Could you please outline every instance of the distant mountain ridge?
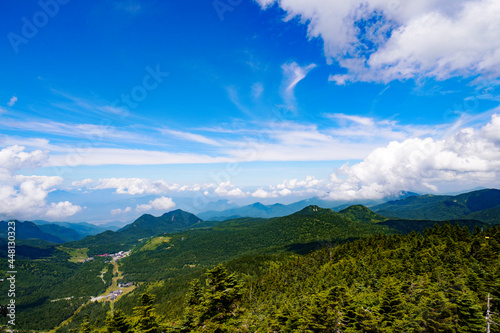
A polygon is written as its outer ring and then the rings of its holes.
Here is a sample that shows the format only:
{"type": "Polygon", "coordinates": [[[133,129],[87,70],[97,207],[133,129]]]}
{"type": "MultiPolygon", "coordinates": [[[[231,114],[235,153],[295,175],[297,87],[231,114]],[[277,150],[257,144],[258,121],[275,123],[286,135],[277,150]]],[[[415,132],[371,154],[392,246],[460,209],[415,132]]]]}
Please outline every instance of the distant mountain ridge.
{"type": "Polygon", "coordinates": [[[373,211],[384,216],[410,219],[431,220],[439,221],[444,220],[478,220],[486,223],[493,224],[500,223],[500,190],[496,189],[485,189],[452,196],[448,195],[432,195],[412,196],[401,200],[391,201],[376,206],[370,207],[373,211]]]}
{"type": "Polygon", "coordinates": [[[348,200],[334,201],[326,200],[316,197],[310,198],[286,205],[278,203],[270,205],[266,205],[258,202],[242,207],[236,207],[224,210],[209,210],[196,215],[205,220],[218,221],[243,217],[266,218],[280,217],[292,214],[306,207],[314,205],[321,207],[331,208],[335,211],[339,211],[350,206],[357,204],[368,206],[379,204],[385,201],[419,195],[416,193],[403,191],[396,195],[385,198],[381,200],[355,200],[357,201],[348,200]]]}
{"type": "Polygon", "coordinates": [[[46,225],[56,225],[74,230],[82,236],[82,238],[88,235],[94,235],[103,232],[107,230],[111,230],[115,231],[119,229],[119,227],[114,226],[110,224],[104,225],[96,225],[91,223],[83,222],[50,222],[42,220],[34,220],[33,222],[39,226],[46,225]]]}
{"type": "MultiPolygon", "coordinates": [[[[15,220],[15,231],[16,239],[25,239],[23,240],[32,239],[37,239],[55,243],[64,243],[64,240],[52,234],[45,232],[38,227],[35,223],[29,221],[23,222],[15,220]]],[[[8,238],[8,221],[0,221],[0,238],[8,238]]]]}

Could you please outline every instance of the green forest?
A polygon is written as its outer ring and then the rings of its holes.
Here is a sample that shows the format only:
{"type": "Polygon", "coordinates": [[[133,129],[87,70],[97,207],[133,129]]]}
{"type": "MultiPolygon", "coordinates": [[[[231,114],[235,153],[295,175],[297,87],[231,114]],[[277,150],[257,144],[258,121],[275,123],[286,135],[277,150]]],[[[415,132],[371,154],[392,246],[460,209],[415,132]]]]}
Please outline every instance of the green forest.
{"type": "MultiPolygon", "coordinates": [[[[17,322],[21,331],[47,331],[56,329],[58,333],[95,332],[423,332],[486,332],[487,299],[490,294],[490,332],[499,332],[500,290],[500,227],[475,220],[444,222],[421,220],[389,219],[359,204],[337,212],[312,205],[288,216],[268,219],[242,218],[221,222],[195,222],[186,230],[166,234],[163,230],[157,230],[157,236],[135,239],[129,234],[118,250],[130,245],[131,255],[119,260],[120,282],[133,282],[136,289],[112,302],[91,301],[91,296],[102,295],[112,283],[113,266],[100,256],[88,262],[76,262],[72,256],[81,256],[102,246],[113,250],[110,243],[100,243],[100,236],[60,245],[30,240],[20,241],[18,268],[17,322]]],[[[3,294],[0,300],[3,305],[7,300],[3,294]]],[[[2,264],[8,265],[5,258],[0,258],[2,264]]]]}
{"type": "MultiPolygon", "coordinates": [[[[500,327],[494,324],[500,310],[500,244],[497,240],[500,235],[500,226],[481,231],[478,227],[471,233],[468,228],[448,224],[427,229],[423,234],[418,233],[387,235],[380,234],[315,251],[306,255],[244,257],[213,267],[197,278],[192,279],[183,297],[182,311],[173,313],[162,311],[162,303],[171,301],[146,290],[137,296],[132,303],[119,304],[115,312],[97,320],[87,315],[77,329],[86,332],[98,331],[143,332],[485,332],[487,295],[491,294],[491,332],[500,332],[500,327]]],[[[159,289],[166,288],[166,282],[159,289]]]]}

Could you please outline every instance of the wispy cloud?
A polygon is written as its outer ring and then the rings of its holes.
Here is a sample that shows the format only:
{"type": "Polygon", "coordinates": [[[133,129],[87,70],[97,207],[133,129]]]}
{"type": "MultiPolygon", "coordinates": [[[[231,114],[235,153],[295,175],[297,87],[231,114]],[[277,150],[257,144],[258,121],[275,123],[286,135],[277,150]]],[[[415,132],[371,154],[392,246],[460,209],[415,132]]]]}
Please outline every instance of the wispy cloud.
{"type": "Polygon", "coordinates": [[[303,67],[299,66],[295,61],[291,63],[286,63],[282,65],[283,80],[282,84],[283,86],[283,90],[282,94],[285,102],[288,106],[295,108],[296,101],[295,94],[295,88],[299,82],[305,78],[310,71],[316,67],[316,64],[312,64],[303,67]]]}
{"type": "Polygon", "coordinates": [[[253,113],[251,112],[249,108],[242,103],[239,96],[238,91],[235,87],[230,86],[226,88],[227,93],[230,100],[241,112],[248,116],[253,117],[254,117],[253,113]]]}
{"type": "Polygon", "coordinates": [[[48,166],[69,166],[86,165],[90,166],[109,165],[151,165],[174,164],[196,164],[219,163],[234,162],[235,158],[221,157],[214,157],[202,154],[177,153],[162,151],[156,151],[113,148],[92,148],[85,152],[72,151],[66,154],[61,154],[50,156],[48,166]],[[73,160],[75,155],[79,159],[73,164],[67,162],[73,160]]]}
{"type": "Polygon", "coordinates": [[[196,142],[208,145],[216,146],[220,146],[220,143],[215,140],[214,140],[202,135],[192,133],[173,130],[165,129],[161,129],[161,133],[175,137],[183,140],[196,142]]]}
{"type": "Polygon", "coordinates": [[[0,127],[4,127],[13,128],[25,131],[29,131],[73,138],[80,138],[89,140],[93,142],[103,142],[106,140],[117,140],[129,142],[144,142],[153,141],[149,138],[131,131],[124,131],[111,126],[90,124],[78,124],[64,123],[52,121],[27,121],[5,120],[0,125],[0,127]]]}
{"type": "Polygon", "coordinates": [[[252,95],[254,99],[259,99],[262,95],[264,91],[264,89],[263,84],[259,82],[252,84],[251,89],[252,95]]]}
{"type": "Polygon", "coordinates": [[[17,101],[19,99],[15,96],[13,96],[9,101],[7,104],[8,106],[13,107],[17,101]]]}
{"type": "Polygon", "coordinates": [[[327,117],[341,121],[344,120],[366,126],[373,126],[375,121],[371,118],[358,116],[356,115],[350,115],[339,113],[334,113],[336,114],[331,114],[327,115],[327,117]]]}
{"type": "Polygon", "coordinates": [[[130,117],[131,115],[126,109],[119,107],[108,102],[102,101],[93,101],[83,98],[74,96],[65,92],[59,90],[53,89],[51,91],[56,95],[63,97],[72,103],[67,104],[63,103],[53,103],[54,107],[63,109],[67,109],[71,111],[77,111],[78,109],[100,115],[117,116],[122,117],[130,117]]]}

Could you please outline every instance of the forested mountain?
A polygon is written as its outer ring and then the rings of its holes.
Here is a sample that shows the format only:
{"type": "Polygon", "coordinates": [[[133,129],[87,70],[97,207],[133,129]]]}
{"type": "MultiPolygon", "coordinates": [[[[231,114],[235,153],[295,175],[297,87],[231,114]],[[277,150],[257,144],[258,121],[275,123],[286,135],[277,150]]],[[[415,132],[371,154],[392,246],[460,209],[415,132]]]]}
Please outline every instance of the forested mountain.
{"type": "Polygon", "coordinates": [[[132,223],[117,231],[107,231],[93,236],[89,236],[79,241],[67,243],[66,245],[73,248],[89,248],[89,255],[118,252],[119,251],[125,251],[138,244],[141,240],[166,233],[178,231],[197,226],[202,224],[202,220],[190,213],[179,210],[175,210],[156,217],[149,214],[144,214],[132,223]]]}
{"type": "MultiPolygon", "coordinates": [[[[287,251],[299,253],[306,253],[314,249],[377,233],[390,233],[394,232],[388,227],[353,219],[349,216],[316,206],[309,206],[300,211],[288,216],[272,219],[238,219],[222,222],[210,228],[188,230],[174,234],[169,235],[169,240],[154,248],[143,242],[136,249],[133,256],[123,260],[123,271],[128,274],[127,278],[136,281],[149,281],[181,275],[193,267],[206,267],[247,254],[269,254],[287,251]]],[[[357,215],[362,218],[364,213],[370,214],[365,219],[371,221],[371,212],[367,209],[357,215]]]]}
{"type": "Polygon", "coordinates": [[[500,223],[500,215],[496,214],[500,211],[500,190],[494,189],[485,189],[453,196],[431,195],[413,196],[400,200],[387,202],[370,208],[375,212],[385,216],[412,219],[440,220],[473,219],[492,224],[500,223]]]}
{"type": "MultiPolygon", "coordinates": [[[[487,295],[491,296],[490,308],[491,320],[498,321],[500,308],[500,256],[500,226],[481,231],[477,227],[472,234],[467,228],[445,224],[427,230],[424,234],[412,233],[405,235],[375,235],[336,246],[324,248],[306,255],[270,256],[245,256],[227,263],[226,268],[221,265],[206,270],[206,274],[195,276],[174,307],[168,307],[174,300],[175,290],[171,289],[169,282],[158,283],[118,302],[114,308],[121,317],[109,315],[104,325],[105,312],[94,307],[95,318],[74,318],[82,323],[80,328],[110,329],[119,323],[124,328],[152,332],[420,332],[485,332],[486,323],[487,295]]],[[[490,333],[500,332],[499,327],[491,324],[490,333]]]]}
{"type": "Polygon", "coordinates": [[[43,225],[38,225],[38,228],[44,232],[55,236],[59,238],[62,242],[66,242],[79,240],[85,237],[84,235],[80,234],[76,231],[73,229],[61,226],[62,225],[52,224],[45,224],[43,225]]]}
{"type": "MultiPolygon", "coordinates": [[[[27,221],[26,222],[16,221],[15,220],[16,236],[17,239],[37,239],[57,243],[64,243],[65,241],[56,235],[51,233],[49,229],[45,231],[40,228],[35,223],[27,221]]],[[[7,238],[8,226],[8,221],[0,221],[0,238],[7,238]]],[[[56,232],[60,236],[63,231],[59,228],[56,232]]],[[[69,230],[66,231],[70,232],[69,230]]]]}
{"type": "Polygon", "coordinates": [[[132,235],[136,237],[149,237],[163,233],[179,231],[190,227],[197,223],[203,222],[202,220],[196,216],[192,214],[179,209],[164,214],[159,217],[155,217],[149,214],[144,214],[131,224],[127,225],[118,231],[120,233],[126,235],[132,235]]]}
{"type": "MultiPolygon", "coordinates": [[[[20,325],[32,329],[46,330],[54,327],[69,316],[77,307],[103,292],[111,283],[113,269],[102,257],[86,263],[82,260],[95,254],[132,250],[131,255],[120,260],[121,282],[135,282],[137,289],[113,303],[114,309],[123,311],[122,325],[137,328],[142,316],[154,310],[157,315],[152,333],[161,331],[186,332],[209,331],[209,327],[225,331],[297,331],[328,332],[337,327],[346,332],[404,332],[461,331],[456,327],[463,325],[479,326],[478,314],[484,312],[484,292],[490,291],[495,299],[500,296],[499,286],[487,290],[499,276],[498,245],[499,227],[488,229],[488,225],[476,220],[462,220],[454,225],[435,226],[437,221],[421,220],[390,219],[360,205],[352,206],[337,212],[313,204],[292,214],[276,218],[242,218],[219,222],[204,222],[193,214],[178,210],[156,217],[144,215],[118,232],[109,231],[61,246],[39,241],[19,241],[17,265],[22,268],[17,284],[20,325]],[[218,284],[234,291],[222,314],[217,312],[218,284]],[[471,320],[460,321],[460,306],[466,304],[471,320]],[[389,289],[394,290],[392,297],[397,299],[393,310],[387,307],[389,289]],[[145,291],[155,296],[146,301],[142,295],[145,291]],[[424,235],[412,233],[420,230],[424,235]],[[487,272],[487,265],[494,269],[487,272]]],[[[110,309],[108,303],[88,303],[68,324],[59,329],[60,333],[81,328],[87,332],[113,324],[113,319],[105,320],[110,309]]],[[[7,258],[7,252],[0,252],[0,257],[7,258]]],[[[0,264],[7,265],[7,259],[0,259],[0,264]]]]}

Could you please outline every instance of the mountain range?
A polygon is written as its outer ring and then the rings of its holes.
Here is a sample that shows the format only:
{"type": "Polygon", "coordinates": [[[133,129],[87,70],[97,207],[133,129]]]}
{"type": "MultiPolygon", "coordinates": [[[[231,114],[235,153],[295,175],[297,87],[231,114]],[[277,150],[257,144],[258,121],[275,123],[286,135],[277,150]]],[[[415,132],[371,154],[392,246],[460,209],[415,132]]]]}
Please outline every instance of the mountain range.
{"type": "MultiPolygon", "coordinates": [[[[144,214],[131,223],[119,229],[118,225],[96,225],[88,223],[50,222],[39,220],[32,222],[18,222],[21,233],[21,239],[38,239],[58,243],[81,241],[85,243],[98,243],[100,249],[105,244],[112,246],[119,244],[123,247],[138,239],[162,233],[173,232],[196,227],[210,227],[221,221],[242,218],[271,218],[289,215],[311,205],[330,208],[334,211],[339,211],[353,205],[353,202],[343,201],[326,201],[316,197],[285,205],[281,204],[265,205],[258,202],[250,205],[239,207],[223,199],[206,206],[219,209],[225,207],[229,209],[207,211],[194,215],[179,209],[164,214],[158,217],[148,214],[144,214]],[[91,236],[90,240],[83,240],[86,236],[91,236]]],[[[355,203],[365,205],[376,213],[394,220],[406,219],[435,221],[452,220],[473,220],[491,224],[500,223],[500,190],[494,189],[484,189],[456,195],[420,195],[409,192],[403,192],[398,195],[396,200],[390,200],[383,203],[373,200],[366,200],[355,203]]]]}
{"type": "Polygon", "coordinates": [[[447,220],[478,220],[490,224],[496,224],[500,223],[500,190],[494,189],[485,189],[452,196],[450,195],[431,195],[411,196],[401,200],[391,201],[371,207],[373,211],[384,216],[391,217],[409,219],[432,220],[438,221],[447,220]]]}
{"type": "MultiPolygon", "coordinates": [[[[444,220],[453,222],[443,228],[462,238],[468,231],[488,230],[488,224],[468,217],[472,214],[488,218],[498,208],[500,196],[498,190],[481,190],[455,196],[413,196],[375,206],[354,205],[341,209],[337,206],[335,210],[312,204],[278,218],[244,217],[221,221],[206,221],[191,213],[178,209],[156,217],[148,214],[143,215],[130,224],[116,231],[109,230],[59,245],[63,239],[47,233],[53,231],[70,238],[71,234],[61,225],[48,227],[38,226],[32,222],[17,222],[17,234],[30,240],[21,240],[16,264],[19,268],[19,296],[16,302],[23,311],[19,324],[40,330],[49,330],[71,316],[82,303],[81,301],[102,293],[108,288],[115,270],[108,259],[94,255],[131,250],[130,256],[120,260],[119,266],[122,282],[135,282],[138,289],[117,301],[114,306],[132,315],[139,294],[148,291],[158,295],[158,313],[177,314],[189,287],[189,280],[200,278],[207,269],[221,263],[239,272],[248,280],[260,272],[280,268],[295,260],[315,251],[324,248],[325,263],[331,261],[332,252],[328,250],[361,238],[370,238],[374,248],[381,241],[388,241],[387,247],[398,245],[402,238],[398,236],[390,238],[392,234],[412,234],[414,247],[422,245],[422,236],[411,232],[429,229],[444,220]],[[430,219],[419,218],[419,214],[434,217],[430,219]],[[31,240],[37,236],[44,241],[31,240]],[[439,214],[439,218],[432,216],[433,212],[439,214]],[[83,262],[89,257],[96,257],[92,260],[83,262]]],[[[339,267],[339,271],[376,262],[378,257],[367,257],[353,262],[348,258],[363,249],[354,246],[344,255],[346,266],[339,267]]],[[[91,302],[81,311],[93,318],[106,316],[110,305],[91,302]]],[[[300,276],[292,276],[290,281],[298,281],[310,273],[303,271],[300,276]]],[[[0,250],[0,258],[5,264],[9,253],[0,250]]],[[[484,246],[480,244],[467,244],[481,250],[484,246]]],[[[256,209],[265,210],[265,205],[253,205],[256,209]]],[[[0,303],[5,301],[6,292],[1,294],[0,303]]],[[[284,209],[284,204],[269,209],[284,209]]],[[[369,276],[376,275],[376,271],[368,270],[369,276]]],[[[84,318],[75,318],[75,323],[82,322],[84,318]]],[[[0,243],[5,245],[5,233],[0,243]]],[[[494,219],[489,219],[487,223],[496,223],[494,219]]],[[[495,246],[494,238],[490,243],[495,246]]]]}
{"type": "Polygon", "coordinates": [[[270,205],[266,205],[258,202],[241,207],[234,207],[227,209],[209,210],[196,215],[205,220],[220,221],[242,217],[253,217],[268,218],[284,216],[291,214],[304,208],[311,205],[316,205],[320,207],[330,208],[335,211],[339,211],[352,205],[359,204],[367,206],[371,206],[392,200],[401,199],[411,196],[419,195],[415,193],[403,191],[396,195],[377,200],[373,200],[369,199],[352,201],[353,200],[335,200],[337,201],[326,200],[316,197],[310,198],[286,205],[278,203],[270,205]]]}

